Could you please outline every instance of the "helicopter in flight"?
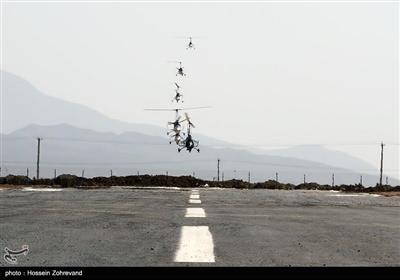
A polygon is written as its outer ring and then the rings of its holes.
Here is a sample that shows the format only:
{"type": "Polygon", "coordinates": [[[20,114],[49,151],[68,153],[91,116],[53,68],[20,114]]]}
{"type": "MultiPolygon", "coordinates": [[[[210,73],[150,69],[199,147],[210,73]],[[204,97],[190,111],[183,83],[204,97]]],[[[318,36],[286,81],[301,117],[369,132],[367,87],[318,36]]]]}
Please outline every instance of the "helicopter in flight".
{"type": "Polygon", "coordinates": [[[169,135],[170,135],[171,139],[170,138],[169,144],[172,144],[173,140],[178,146],[180,142],[181,142],[182,138],[181,134],[185,135],[185,133],[180,131],[181,132],[178,132],[170,131],[169,135]],[[175,133],[171,135],[170,134],[173,133],[173,132],[175,133]]]}
{"type": "Polygon", "coordinates": [[[183,96],[180,92],[180,86],[175,82],[176,89],[175,90],[175,95],[172,101],[172,102],[176,101],[178,104],[180,100],[183,104],[183,100],[181,100],[181,96],[182,98],[183,96]]]}
{"type": "Polygon", "coordinates": [[[177,67],[175,68],[179,71],[176,74],[177,77],[179,75],[183,77],[184,76],[186,76],[186,72],[185,74],[183,69],[185,69],[182,66],[182,62],[180,61],[168,61],[168,63],[179,63],[179,67],[177,67]]]}
{"type": "Polygon", "coordinates": [[[168,122],[168,126],[171,125],[172,125],[172,127],[166,134],[172,138],[169,143],[171,144],[173,139],[176,143],[177,144],[180,142],[181,138],[181,133],[183,134],[185,133],[181,131],[182,127],[180,123],[184,122],[186,120],[181,120],[181,117],[178,112],[179,112],[180,109],[175,109],[176,114],[175,119],[176,120],[172,122],[168,122]]]}
{"type": "Polygon", "coordinates": [[[198,151],[196,152],[200,152],[200,151],[199,147],[198,149],[199,141],[194,139],[191,134],[191,127],[195,128],[194,124],[191,121],[187,113],[185,113],[185,114],[186,119],[184,120],[188,122],[187,131],[187,137],[183,140],[178,143],[179,149],[178,147],[178,152],[179,152],[184,149],[188,150],[190,152],[194,149],[198,151]]]}
{"type": "Polygon", "coordinates": [[[189,42],[186,48],[187,50],[190,49],[195,49],[195,47],[192,41],[192,37],[189,37],[189,42]]]}
{"type": "Polygon", "coordinates": [[[182,62],[179,62],[179,67],[175,68],[179,71],[176,73],[176,76],[180,75],[182,76],[186,76],[186,75],[183,71],[182,62]]]}
{"type": "Polygon", "coordinates": [[[184,39],[188,39],[189,41],[186,45],[186,50],[192,49],[195,50],[196,48],[195,44],[193,42],[193,38],[200,38],[197,36],[179,36],[175,38],[184,39]]]}

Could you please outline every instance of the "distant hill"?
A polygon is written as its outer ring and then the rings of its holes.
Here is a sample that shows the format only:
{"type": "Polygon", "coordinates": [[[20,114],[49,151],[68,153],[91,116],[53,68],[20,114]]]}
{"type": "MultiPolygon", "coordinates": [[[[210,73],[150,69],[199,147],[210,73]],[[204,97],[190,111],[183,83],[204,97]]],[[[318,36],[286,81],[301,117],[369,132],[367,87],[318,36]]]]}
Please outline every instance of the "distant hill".
{"type": "MultiPolygon", "coordinates": [[[[7,168],[8,173],[19,174],[26,174],[26,168],[30,168],[30,175],[33,176],[35,171],[36,152],[37,146],[36,137],[42,137],[41,148],[41,174],[45,177],[52,177],[56,168],[58,174],[67,173],[81,175],[81,171],[85,168],[85,176],[109,176],[111,168],[114,175],[124,175],[140,173],[157,174],[164,174],[168,171],[172,175],[191,175],[194,171],[197,177],[208,179],[216,178],[217,158],[221,158],[221,180],[223,171],[225,179],[237,178],[247,180],[249,170],[252,181],[262,181],[275,178],[275,172],[279,172],[279,181],[297,183],[303,182],[303,174],[307,173],[307,181],[331,184],[331,173],[335,173],[337,184],[358,182],[358,174],[346,169],[334,167],[321,163],[288,157],[254,154],[245,150],[226,148],[219,149],[202,145],[200,153],[194,152],[190,154],[185,151],[178,153],[174,144],[170,145],[161,137],[147,135],[135,132],[129,132],[118,134],[107,132],[98,132],[87,129],[78,128],[65,124],[49,126],[30,125],[2,137],[3,145],[3,166],[7,168]]],[[[364,184],[374,185],[378,180],[377,176],[364,175],[364,184]]]]}
{"type": "MultiPolygon", "coordinates": [[[[138,132],[149,135],[166,137],[165,128],[153,125],[140,123],[130,123],[117,120],[108,117],[101,113],[86,106],[63,100],[44,94],[23,78],[7,72],[2,71],[3,77],[3,103],[1,108],[3,119],[3,133],[8,133],[31,124],[48,125],[55,125],[64,123],[81,128],[88,128],[95,131],[120,133],[130,131],[138,132]]],[[[202,135],[202,143],[216,145],[224,145],[228,143],[202,135]]]]}
{"type": "Polygon", "coordinates": [[[330,165],[339,167],[347,169],[362,170],[366,171],[367,170],[372,170],[377,169],[370,164],[358,158],[352,156],[343,152],[338,151],[329,149],[320,145],[299,145],[288,148],[282,149],[278,149],[265,151],[266,154],[271,155],[277,155],[286,157],[301,158],[301,159],[314,161],[323,162],[330,165]]]}
{"type": "Polygon", "coordinates": [[[96,131],[109,132],[114,132],[118,133],[128,131],[135,131],[151,135],[161,135],[162,131],[161,127],[145,124],[137,124],[124,122],[112,119],[94,110],[82,105],[66,101],[44,94],[24,79],[13,74],[3,71],[3,85],[4,103],[2,107],[3,116],[6,121],[4,125],[3,133],[9,133],[13,131],[24,127],[30,124],[53,125],[65,123],[78,127],[86,128],[90,128],[96,131]]]}

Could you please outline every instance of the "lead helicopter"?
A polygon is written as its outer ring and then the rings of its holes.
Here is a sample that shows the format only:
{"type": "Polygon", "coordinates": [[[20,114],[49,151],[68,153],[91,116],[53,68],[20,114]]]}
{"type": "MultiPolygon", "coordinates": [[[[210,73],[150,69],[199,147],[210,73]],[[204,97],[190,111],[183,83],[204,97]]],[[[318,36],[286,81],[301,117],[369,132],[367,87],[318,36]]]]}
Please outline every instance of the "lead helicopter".
{"type": "Polygon", "coordinates": [[[199,144],[199,141],[194,139],[191,134],[191,129],[192,127],[195,128],[195,126],[191,121],[189,116],[186,112],[185,114],[185,121],[189,122],[188,123],[187,130],[187,137],[183,140],[178,143],[179,149],[178,147],[178,152],[179,152],[183,149],[185,149],[190,152],[194,149],[198,151],[196,152],[200,152],[200,149],[198,148],[199,144]]]}

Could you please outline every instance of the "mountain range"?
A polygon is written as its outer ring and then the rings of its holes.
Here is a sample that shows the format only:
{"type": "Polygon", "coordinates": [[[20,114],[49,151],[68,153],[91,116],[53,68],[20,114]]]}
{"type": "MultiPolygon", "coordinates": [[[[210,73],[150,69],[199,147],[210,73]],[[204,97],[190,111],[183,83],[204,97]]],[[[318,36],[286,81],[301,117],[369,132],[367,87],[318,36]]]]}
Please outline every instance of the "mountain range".
{"type": "MultiPolygon", "coordinates": [[[[4,172],[25,174],[28,167],[33,176],[35,165],[37,144],[35,139],[41,136],[41,174],[45,177],[53,176],[55,168],[60,173],[72,173],[80,175],[84,168],[85,176],[109,176],[112,168],[114,174],[119,175],[142,173],[154,174],[168,172],[172,175],[188,175],[194,172],[197,177],[210,179],[216,176],[217,158],[221,158],[221,178],[223,171],[225,179],[238,178],[247,180],[249,170],[252,181],[260,181],[275,178],[278,171],[279,180],[295,183],[301,183],[305,173],[307,181],[315,181],[321,183],[331,183],[332,173],[335,173],[335,183],[358,183],[360,173],[352,170],[375,170],[371,165],[359,159],[338,151],[326,149],[322,146],[295,146],[287,149],[250,151],[244,147],[203,135],[196,135],[201,141],[201,152],[178,153],[175,145],[169,145],[164,128],[149,124],[124,122],[112,119],[86,106],[66,101],[44,94],[23,78],[3,71],[3,101],[1,105],[3,125],[2,135],[4,172]]],[[[363,183],[373,185],[379,180],[376,175],[363,174],[363,183]]]]}

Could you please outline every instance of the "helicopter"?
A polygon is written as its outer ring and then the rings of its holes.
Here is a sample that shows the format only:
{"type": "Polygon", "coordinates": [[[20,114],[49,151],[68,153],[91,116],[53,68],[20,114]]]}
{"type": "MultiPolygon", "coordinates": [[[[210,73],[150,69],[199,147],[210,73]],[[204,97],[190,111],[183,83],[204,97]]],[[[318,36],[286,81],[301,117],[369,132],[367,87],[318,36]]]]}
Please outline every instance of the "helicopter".
{"type": "Polygon", "coordinates": [[[195,49],[195,47],[193,43],[192,42],[192,37],[189,37],[189,42],[186,48],[187,50],[190,49],[195,49]]]}
{"type": "Polygon", "coordinates": [[[178,67],[176,68],[178,71],[176,74],[176,76],[180,75],[182,76],[186,76],[186,75],[183,71],[182,62],[179,62],[179,69],[178,67]]]}
{"type": "Polygon", "coordinates": [[[172,102],[176,101],[178,104],[180,100],[183,104],[183,100],[181,100],[182,95],[183,96],[180,92],[180,87],[175,81],[176,90],[175,88],[175,93],[176,93],[172,101],[172,102]]]}
{"type": "MultiPolygon", "coordinates": [[[[175,132],[175,134],[171,135],[171,141],[170,139],[169,144],[173,144],[172,143],[173,140],[178,146],[181,141],[182,139],[181,133],[184,135],[186,134],[184,132],[175,132]]],[[[174,131],[170,131],[171,133],[174,131]]]]}
{"type": "Polygon", "coordinates": [[[178,152],[179,152],[183,149],[185,149],[189,151],[190,152],[194,149],[200,152],[200,149],[198,148],[199,142],[192,137],[190,129],[191,129],[191,127],[195,128],[194,124],[191,121],[187,113],[185,113],[186,119],[184,120],[188,122],[187,133],[187,137],[183,140],[178,143],[179,149],[178,147],[178,152]]]}
{"type": "MultiPolygon", "coordinates": [[[[179,124],[186,120],[181,120],[180,121],[181,117],[178,112],[179,112],[180,109],[175,109],[176,114],[175,119],[176,120],[172,122],[168,122],[168,125],[172,125],[173,127],[167,133],[167,135],[174,139],[174,141],[178,144],[181,139],[180,133],[185,133],[181,132],[181,124],[179,124]],[[172,133],[172,137],[171,135],[172,133]]],[[[172,142],[172,140],[170,140],[170,145],[172,142]]]]}
{"type": "Polygon", "coordinates": [[[186,46],[186,50],[193,49],[193,50],[196,49],[195,44],[193,42],[193,38],[200,38],[197,36],[179,36],[175,38],[184,39],[189,39],[189,41],[186,46]]]}

